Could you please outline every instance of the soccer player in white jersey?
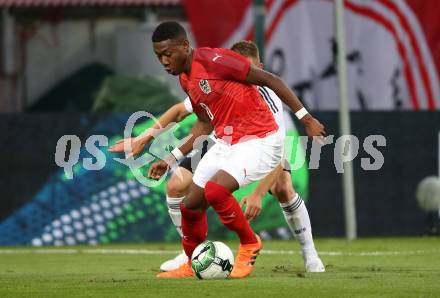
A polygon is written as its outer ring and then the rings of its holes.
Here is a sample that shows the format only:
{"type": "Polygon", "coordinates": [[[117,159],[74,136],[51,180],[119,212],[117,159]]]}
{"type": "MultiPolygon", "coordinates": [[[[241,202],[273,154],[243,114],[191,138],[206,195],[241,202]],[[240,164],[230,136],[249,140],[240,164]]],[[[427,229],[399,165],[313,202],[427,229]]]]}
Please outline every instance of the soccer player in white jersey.
{"type": "MultiPolygon", "coordinates": [[[[295,191],[292,185],[291,172],[288,162],[284,160],[282,166],[277,168],[262,181],[252,194],[242,200],[241,205],[246,204],[245,216],[250,220],[256,218],[261,210],[261,201],[268,189],[278,199],[288,226],[293,235],[300,243],[306,272],[324,272],[325,268],[316,251],[313,240],[310,221],[306,206],[301,198],[295,191]]],[[[179,164],[179,170],[172,174],[166,188],[167,195],[166,199],[170,217],[178,232],[181,236],[181,214],[179,205],[187,193],[192,180],[193,174],[198,162],[215,142],[213,138],[209,138],[204,142],[202,148],[196,149],[191,158],[187,157],[179,164]]],[[[273,114],[281,131],[285,131],[285,126],[282,102],[274,92],[266,87],[258,87],[260,94],[273,114]]],[[[173,121],[179,122],[194,111],[191,102],[188,97],[184,102],[174,105],[158,119],[163,128],[173,121]]],[[[232,50],[246,57],[255,65],[262,67],[259,58],[258,49],[254,43],[249,41],[241,41],[233,45],[232,50]]],[[[173,259],[165,262],[160,266],[160,270],[167,271],[173,270],[189,260],[183,251],[173,259]]],[[[137,144],[133,144],[132,149],[135,154],[143,149],[137,150],[137,144]]]]}

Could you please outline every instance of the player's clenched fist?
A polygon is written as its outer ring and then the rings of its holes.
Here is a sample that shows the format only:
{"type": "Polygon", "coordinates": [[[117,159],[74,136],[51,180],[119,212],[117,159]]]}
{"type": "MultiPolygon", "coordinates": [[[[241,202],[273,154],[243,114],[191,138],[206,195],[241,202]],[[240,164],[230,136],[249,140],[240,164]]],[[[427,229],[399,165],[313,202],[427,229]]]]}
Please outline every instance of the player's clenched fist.
{"type": "Polygon", "coordinates": [[[153,180],[158,180],[165,174],[169,167],[168,163],[166,161],[162,160],[159,161],[152,164],[148,171],[148,178],[155,179],[153,180]]]}

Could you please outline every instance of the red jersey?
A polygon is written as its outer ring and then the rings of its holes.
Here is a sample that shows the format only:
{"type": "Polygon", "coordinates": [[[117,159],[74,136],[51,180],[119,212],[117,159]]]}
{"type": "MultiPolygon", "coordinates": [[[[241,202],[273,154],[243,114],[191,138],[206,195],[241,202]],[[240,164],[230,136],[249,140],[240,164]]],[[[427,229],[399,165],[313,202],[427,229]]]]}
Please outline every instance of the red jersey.
{"type": "Polygon", "coordinates": [[[272,114],[254,85],[244,83],[250,68],[250,62],[242,56],[230,50],[217,48],[199,48],[193,50],[193,58],[190,75],[183,73],[179,76],[182,89],[189,95],[195,114],[204,114],[208,116],[218,138],[228,139],[228,136],[232,137],[231,144],[239,142],[242,137],[249,136],[265,137],[267,134],[278,130],[278,126],[272,114]],[[226,127],[232,127],[232,131],[226,127]]]}

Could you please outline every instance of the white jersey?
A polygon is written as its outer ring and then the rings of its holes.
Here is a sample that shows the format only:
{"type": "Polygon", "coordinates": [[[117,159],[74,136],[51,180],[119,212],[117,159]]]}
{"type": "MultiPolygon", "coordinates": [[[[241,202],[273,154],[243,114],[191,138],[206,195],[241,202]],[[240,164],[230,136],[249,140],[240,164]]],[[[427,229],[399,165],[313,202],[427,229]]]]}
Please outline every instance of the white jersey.
{"type": "Polygon", "coordinates": [[[193,113],[193,109],[192,104],[189,97],[186,97],[184,101],[183,101],[185,108],[186,109],[188,113],[193,113]]]}
{"type": "Polygon", "coordinates": [[[258,90],[271,111],[272,112],[281,132],[285,132],[286,128],[284,120],[284,113],[283,104],[280,98],[276,95],[274,91],[267,87],[257,86],[258,90]]]}

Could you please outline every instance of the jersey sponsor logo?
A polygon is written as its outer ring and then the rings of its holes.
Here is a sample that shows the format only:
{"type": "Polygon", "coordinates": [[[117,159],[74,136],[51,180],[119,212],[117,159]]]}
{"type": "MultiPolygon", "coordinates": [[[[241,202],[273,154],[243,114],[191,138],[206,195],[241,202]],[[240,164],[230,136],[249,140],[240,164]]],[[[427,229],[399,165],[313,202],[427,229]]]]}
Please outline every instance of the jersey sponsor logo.
{"type": "Polygon", "coordinates": [[[199,82],[199,86],[202,91],[206,94],[212,93],[210,92],[212,91],[208,81],[206,80],[200,80],[199,82]]]}

